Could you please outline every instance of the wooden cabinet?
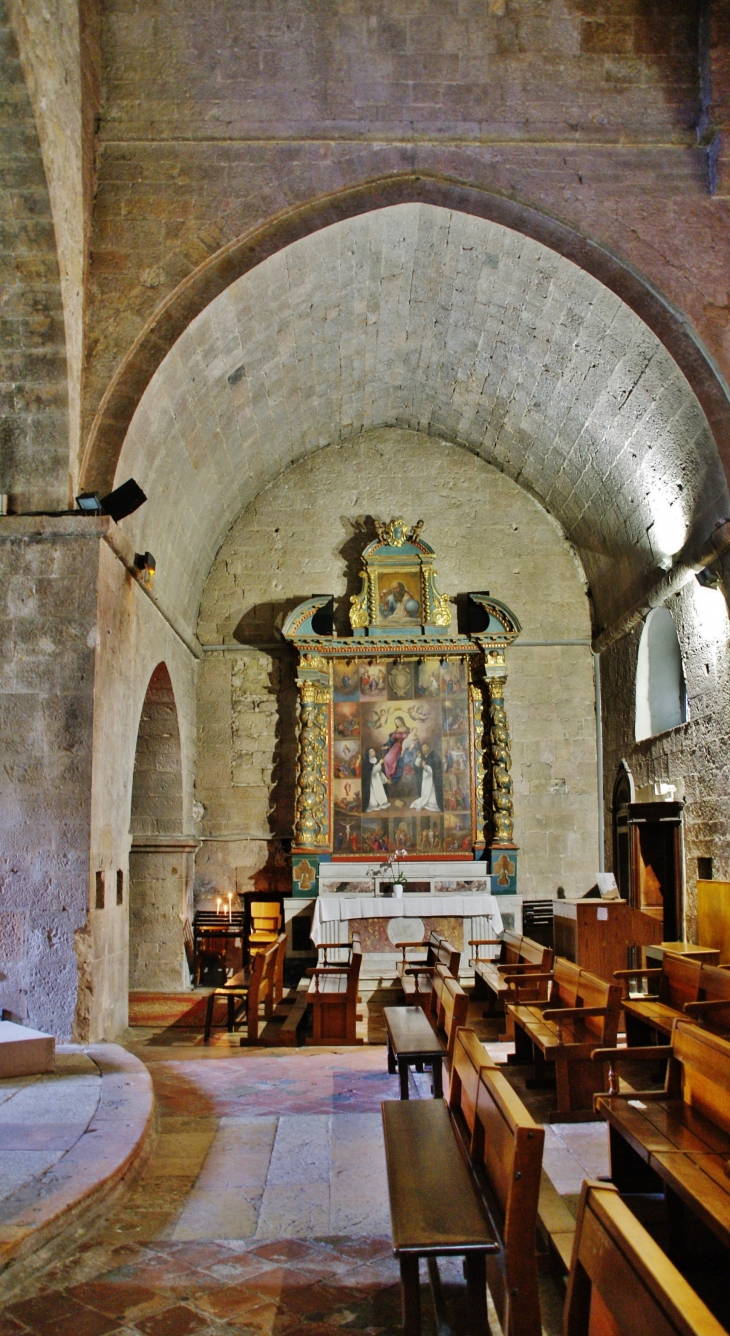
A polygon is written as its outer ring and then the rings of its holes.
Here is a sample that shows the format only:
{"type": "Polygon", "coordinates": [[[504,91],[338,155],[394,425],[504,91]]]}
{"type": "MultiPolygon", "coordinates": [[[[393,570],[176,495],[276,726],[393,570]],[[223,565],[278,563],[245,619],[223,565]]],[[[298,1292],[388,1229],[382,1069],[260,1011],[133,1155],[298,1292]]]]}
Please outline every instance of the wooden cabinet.
{"type": "Polygon", "coordinates": [[[634,910],[624,900],[612,901],[601,901],[594,899],[577,900],[554,900],[553,905],[553,935],[555,956],[563,956],[605,980],[612,981],[614,970],[623,969],[636,962],[629,961],[629,947],[642,946],[662,940],[662,925],[660,921],[634,910]]]}

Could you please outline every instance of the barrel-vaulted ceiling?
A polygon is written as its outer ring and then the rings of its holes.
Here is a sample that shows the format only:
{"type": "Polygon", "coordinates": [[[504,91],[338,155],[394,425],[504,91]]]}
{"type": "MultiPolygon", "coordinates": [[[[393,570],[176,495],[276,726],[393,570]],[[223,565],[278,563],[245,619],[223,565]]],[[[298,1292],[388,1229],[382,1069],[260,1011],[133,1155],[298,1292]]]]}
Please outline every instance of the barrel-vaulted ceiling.
{"type": "MultiPolygon", "coordinates": [[[[134,415],[118,464],[116,483],[134,475],[148,493],[148,503],[124,524],[140,549],[155,552],[158,591],[193,628],[205,579],[228,528],[259,491],[303,455],[385,424],[410,428],[469,448],[527,488],[558,520],[583,561],[599,624],[606,625],[651,582],[660,560],[705,539],[713,524],[728,513],[728,489],[703,410],[681,371],[655,335],[621,299],[580,268],[543,245],[499,224],[425,204],[400,204],[334,224],[287,247],[238,279],[191,323],[156,371],[134,415]]],[[[383,513],[398,500],[384,486],[383,513]]]]}

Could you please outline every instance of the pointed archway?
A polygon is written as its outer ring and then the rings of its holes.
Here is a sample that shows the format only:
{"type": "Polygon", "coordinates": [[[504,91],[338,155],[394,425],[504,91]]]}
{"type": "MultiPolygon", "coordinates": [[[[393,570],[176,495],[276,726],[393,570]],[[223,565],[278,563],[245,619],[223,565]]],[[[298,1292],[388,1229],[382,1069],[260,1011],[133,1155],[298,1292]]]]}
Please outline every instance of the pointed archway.
{"type": "Polygon", "coordinates": [[[183,836],[183,794],[181,749],[176,702],[168,668],[160,662],[150,678],[140,718],[135,758],[131,808],[131,843],[129,873],[129,991],[173,992],[189,986],[184,947],[184,924],[192,915],[193,854],[198,842],[183,836]]]}

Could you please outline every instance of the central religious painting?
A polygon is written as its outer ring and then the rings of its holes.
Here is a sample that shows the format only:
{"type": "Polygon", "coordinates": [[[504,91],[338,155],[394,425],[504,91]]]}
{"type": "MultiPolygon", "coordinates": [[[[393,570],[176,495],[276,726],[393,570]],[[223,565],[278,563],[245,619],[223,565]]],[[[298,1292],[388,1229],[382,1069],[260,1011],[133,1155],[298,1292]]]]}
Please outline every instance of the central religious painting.
{"type": "Polygon", "coordinates": [[[421,537],[422,520],[411,529],[398,517],[387,524],[375,521],[377,536],[362,552],[361,590],[350,599],[351,636],[334,636],[334,595],[313,596],[289,614],[282,632],[298,651],[299,725],[293,865],[295,883],[302,892],[316,885],[319,861],[385,858],[392,854],[419,860],[491,858],[496,850],[514,849],[511,767],[504,701],[505,649],[520,633],[519,623],[507,607],[486,593],[469,594],[464,601],[467,625],[462,633],[452,626],[452,601],[437,590],[434,549],[421,537]]]}
{"type": "Polygon", "coordinates": [[[466,659],[429,657],[415,663],[387,658],[333,663],[333,853],[338,854],[408,854],[458,853],[471,855],[475,837],[473,814],[473,771],[466,659]]]}

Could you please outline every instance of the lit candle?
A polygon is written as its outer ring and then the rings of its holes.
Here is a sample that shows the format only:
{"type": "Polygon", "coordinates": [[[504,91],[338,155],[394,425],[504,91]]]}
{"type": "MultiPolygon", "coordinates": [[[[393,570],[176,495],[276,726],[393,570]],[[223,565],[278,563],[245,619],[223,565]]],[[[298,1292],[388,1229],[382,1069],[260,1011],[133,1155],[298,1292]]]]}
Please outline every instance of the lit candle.
{"type": "Polygon", "coordinates": [[[218,915],[221,911],[221,899],[219,896],[217,899],[217,907],[216,911],[218,915]]]}
{"type": "Polygon", "coordinates": [[[232,895],[230,892],[228,895],[228,902],[229,922],[232,922],[232,895]]]}

